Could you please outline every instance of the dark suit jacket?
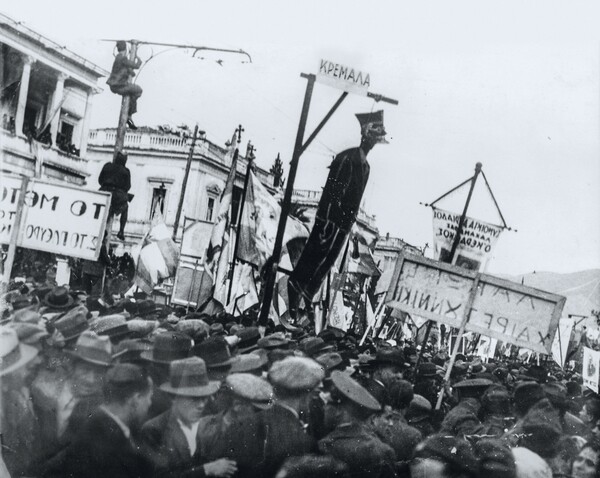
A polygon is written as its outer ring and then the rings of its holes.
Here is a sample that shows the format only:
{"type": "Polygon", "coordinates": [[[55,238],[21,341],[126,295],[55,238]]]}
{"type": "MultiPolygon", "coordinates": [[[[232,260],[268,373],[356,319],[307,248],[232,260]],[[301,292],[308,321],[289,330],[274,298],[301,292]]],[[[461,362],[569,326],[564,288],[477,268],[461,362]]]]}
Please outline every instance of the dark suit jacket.
{"type": "Polygon", "coordinates": [[[395,467],[395,454],[391,447],[385,444],[373,433],[361,424],[354,423],[339,426],[332,432],[319,442],[319,451],[324,454],[330,455],[346,463],[350,470],[350,476],[358,478],[391,478],[396,476],[395,467]]]}
{"type": "Polygon", "coordinates": [[[175,476],[179,477],[192,476],[198,477],[205,476],[203,465],[205,461],[200,436],[200,426],[197,436],[197,448],[194,455],[190,456],[188,444],[176,418],[172,414],[170,409],[145,423],[142,429],[142,440],[145,446],[150,450],[155,469],[155,475],[162,476],[175,476]]]}
{"type": "Polygon", "coordinates": [[[132,440],[128,439],[115,421],[104,412],[98,411],[85,423],[72,444],[65,450],[51,461],[45,471],[44,476],[49,477],[98,478],[144,478],[152,475],[152,467],[149,461],[134,444],[132,440]]]}
{"type": "Polygon", "coordinates": [[[316,451],[316,440],[306,433],[301,422],[290,410],[276,404],[269,409],[260,412],[232,426],[227,433],[227,440],[230,451],[229,457],[237,462],[239,477],[260,477],[267,478],[274,477],[285,459],[289,457],[302,455],[316,451]]]}

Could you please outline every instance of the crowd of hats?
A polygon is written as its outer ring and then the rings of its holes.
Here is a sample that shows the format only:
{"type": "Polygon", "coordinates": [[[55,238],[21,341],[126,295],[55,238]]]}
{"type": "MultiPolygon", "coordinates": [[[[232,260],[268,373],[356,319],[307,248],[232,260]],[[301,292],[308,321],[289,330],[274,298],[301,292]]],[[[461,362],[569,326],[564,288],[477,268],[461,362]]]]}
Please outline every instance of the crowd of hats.
{"type": "Polygon", "coordinates": [[[483,472],[497,476],[514,476],[518,457],[493,441],[480,441],[474,448],[460,437],[470,436],[482,417],[520,415],[519,431],[526,438],[519,443],[543,458],[552,456],[563,433],[561,418],[567,410],[577,413],[577,404],[592,394],[582,390],[580,374],[565,371],[550,363],[531,365],[509,360],[483,362],[478,358],[458,354],[451,372],[449,388],[453,393],[443,402],[446,413],[458,398],[467,404],[461,413],[434,414],[433,409],[451,360],[447,353],[428,349],[421,353],[410,341],[397,346],[369,337],[361,343],[360,338],[336,328],[327,328],[316,335],[311,330],[297,329],[291,332],[272,323],[264,330],[257,326],[256,315],[249,313],[236,317],[221,310],[199,313],[182,308],[159,305],[142,295],[117,299],[90,297],[84,293],[63,287],[29,291],[22,287],[10,291],[1,298],[5,306],[0,327],[0,376],[11,374],[50,349],[64,352],[65,357],[110,371],[107,381],[135,380],[133,363],[162,370],[165,380],[154,385],[163,392],[174,397],[208,397],[224,390],[260,409],[271,406],[275,396],[307,393],[324,384],[334,401],[375,414],[389,408],[402,409],[406,420],[417,428],[426,421],[433,430],[441,429],[452,436],[433,435],[416,448],[415,457],[438,459],[471,477],[483,472]],[[385,374],[401,376],[408,380],[387,380],[385,374]],[[469,408],[468,403],[477,403],[477,412],[469,408]],[[503,469],[509,474],[493,474],[503,469]]]}

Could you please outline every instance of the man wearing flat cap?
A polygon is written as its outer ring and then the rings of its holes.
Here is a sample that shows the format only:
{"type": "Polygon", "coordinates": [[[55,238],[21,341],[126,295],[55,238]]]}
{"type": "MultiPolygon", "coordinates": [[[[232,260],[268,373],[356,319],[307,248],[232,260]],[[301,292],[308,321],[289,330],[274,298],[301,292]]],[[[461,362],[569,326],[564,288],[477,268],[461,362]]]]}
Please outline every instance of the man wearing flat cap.
{"type": "Polygon", "coordinates": [[[316,451],[316,440],[307,431],[307,425],[301,421],[301,409],[311,391],[319,386],[324,377],[322,367],[312,359],[301,357],[288,357],[274,363],[269,370],[268,378],[274,389],[274,402],[273,406],[239,422],[235,429],[228,432],[231,453],[230,457],[237,462],[240,476],[265,477],[273,477],[284,461],[291,456],[299,456],[316,451]]]}
{"type": "Polygon", "coordinates": [[[347,464],[352,471],[352,476],[359,477],[396,477],[394,465],[396,460],[394,451],[391,447],[383,443],[366,425],[366,420],[373,414],[381,410],[381,405],[370,393],[357,382],[342,372],[334,371],[331,375],[332,388],[326,409],[326,421],[335,425],[335,429],[319,442],[318,446],[321,453],[331,455],[347,464]]]}
{"type": "Polygon", "coordinates": [[[376,143],[385,142],[385,129],[383,123],[383,110],[374,112],[356,115],[361,127],[361,141],[360,146],[345,150],[336,156],[330,166],[330,171],[320,199],[313,228],[300,257],[289,279],[288,290],[290,316],[295,320],[302,297],[308,306],[345,245],[356,219],[362,198],[369,176],[370,168],[366,156],[376,143]]]}
{"type": "Polygon", "coordinates": [[[273,388],[267,380],[248,373],[234,373],[226,378],[223,388],[226,393],[222,396],[227,403],[226,409],[221,412],[203,417],[199,423],[200,442],[203,449],[203,455],[210,460],[228,456],[230,447],[227,438],[231,429],[235,435],[240,422],[250,418],[255,414],[270,407],[273,399],[273,388]]]}

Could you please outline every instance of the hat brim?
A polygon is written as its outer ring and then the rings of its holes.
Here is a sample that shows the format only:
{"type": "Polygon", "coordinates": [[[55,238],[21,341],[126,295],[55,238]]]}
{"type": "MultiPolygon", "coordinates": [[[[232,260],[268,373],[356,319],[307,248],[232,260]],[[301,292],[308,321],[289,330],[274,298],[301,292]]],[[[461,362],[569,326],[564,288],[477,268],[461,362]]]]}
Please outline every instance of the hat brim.
{"type": "Polygon", "coordinates": [[[0,377],[11,373],[15,371],[24,366],[34,358],[38,355],[38,349],[32,346],[21,343],[19,344],[20,352],[20,359],[6,368],[0,371],[0,377]]]}
{"type": "Polygon", "coordinates": [[[75,351],[66,349],[65,352],[72,357],[85,362],[104,367],[109,367],[113,365],[112,360],[116,357],[112,356],[111,357],[111,362],[105,362],[88,358],[80,355],[75,351]]]}
{"type": "Polygon", "coordinates": [[[178,388],[172,387],[169,382],[162,384],[159,388],[163,391],[172,395],[187,397],[206,397],[210,396],[214,394],[219,390],[221,383],[217,381],[211,381],[206,385],[202,386],[190,387],[184,387],[178,388]]]}
{"type": "Polygon", "coordinates": [[[208,364],[210,363],[206,362],[206,367],[210,369],[216,368],[225,367],[234,363],[235,359],[233,357],[223,362],[208,364]]]}
{"type": "Polygon", "coordinates": [[[169,360],[159,360],[155,359],[152,355],[152,351],[145,351],[140,354],[140,357],[144,360],[154,363],[166,365],[168,365],[173,361],[177,359],[169,360]]]}
{"type": "Polygon", "coordinates": [[[69,341],[77,338],[84,332],[88,330],[90,330],[89,325],[87,328],[73,335],[68,336],[68,337],[63,335],[63,340],[65,341],[69,341]]]}
{"type": "Polygon", "coordinates": [[[64,309],[69,307],[74,304],[74,299],[72,296],[68,295],[67,303],[66,304],[58,305],[52,303],[48,301],[48,299],[51,294],[51,292],[47,294],[46,295],[42,301],[42,304],[55,309],[64,309]]]}

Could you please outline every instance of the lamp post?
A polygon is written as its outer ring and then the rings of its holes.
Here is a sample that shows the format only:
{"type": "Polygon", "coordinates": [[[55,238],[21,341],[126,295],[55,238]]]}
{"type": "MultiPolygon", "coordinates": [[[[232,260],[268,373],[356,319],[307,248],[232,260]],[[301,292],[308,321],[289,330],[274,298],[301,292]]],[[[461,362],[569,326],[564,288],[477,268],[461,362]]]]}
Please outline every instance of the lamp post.
{"type": "Polygon", "coordinates": [[[173,240],[176,240],[177,233],[184,201],[191,165],[193,157],[194,149],[199,135],[201,141],[206,141],[205,135],[205,131],[199,131],[198,125],[196,124],[187,160],[179,201],[173,231],[173,240]]]}

